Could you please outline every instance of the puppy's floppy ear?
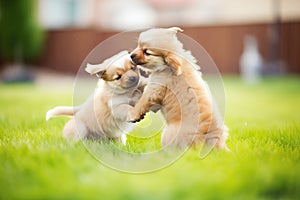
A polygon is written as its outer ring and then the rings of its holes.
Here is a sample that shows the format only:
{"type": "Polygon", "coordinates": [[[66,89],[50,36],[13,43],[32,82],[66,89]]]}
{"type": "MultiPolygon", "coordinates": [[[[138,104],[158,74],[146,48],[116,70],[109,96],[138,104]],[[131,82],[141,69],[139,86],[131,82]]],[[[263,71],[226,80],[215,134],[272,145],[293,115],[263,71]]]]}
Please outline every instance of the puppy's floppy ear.
{"type": "Polygon", "coordinates": [[[164,60],[167,65],[171,67],[175,74],[178,76],[182,74],[181,63],[180,59],[173,53],[168,53],[165,57],[164,55],[164,60]]]}
{"type": "Polygon", "coordinates": [[[96,74],[98,78],[102,78],[101,77],[105,72],[106,71],[101,64],[89,64],[88,62],[86,69],[85,67],[85,71],[91,74],[92,75],[96,74]]]}
{"type": "Polygon", "coordinates": [[[183,30],[181,28],[177,27],[171,27],[169,28],[168,29],[168,30],[174,33],[177,33],[179,30],[179,32],[183,32],[183,30]]]}

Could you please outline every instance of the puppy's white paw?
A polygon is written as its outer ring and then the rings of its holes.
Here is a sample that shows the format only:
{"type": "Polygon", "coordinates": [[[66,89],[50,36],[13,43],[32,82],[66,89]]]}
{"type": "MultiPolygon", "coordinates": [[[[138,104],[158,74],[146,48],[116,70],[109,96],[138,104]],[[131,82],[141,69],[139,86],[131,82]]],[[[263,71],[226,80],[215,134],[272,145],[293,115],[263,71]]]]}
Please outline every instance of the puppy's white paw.
{"type": "Polygon", "coordinates": [[[130,114],[127,116],[127,120],[126,121],[131,123],[135,123],[141,121],[143,118],[144,120],[145,114],[140,115],[138,114],[130,114]]]}
{"type": "Polygon", "coordinates": [[[121,141],[124,146],[126,146],[126,144],[127,138],[125,134],[122,134],[121,137],[121,141]]]}

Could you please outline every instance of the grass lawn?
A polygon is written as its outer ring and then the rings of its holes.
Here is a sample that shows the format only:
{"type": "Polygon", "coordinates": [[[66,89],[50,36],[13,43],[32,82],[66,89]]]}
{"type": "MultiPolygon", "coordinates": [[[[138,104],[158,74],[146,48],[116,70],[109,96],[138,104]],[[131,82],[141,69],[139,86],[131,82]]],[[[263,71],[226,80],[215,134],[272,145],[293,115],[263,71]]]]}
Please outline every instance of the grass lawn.
{"type": "Polygon", "coordinates": [[[157,172],[137,175],[122,173],[103,166],[90,155],[81,143],[69,142],[64,140],[60,134],[67,118],[58,118],[45,122],[45,111],[56,105],[72,105],[72,90],[60,89],[56,90],[38,87],[34,85],[0,85],[0,199],[144,199],[275,199],[299,199],[300,195],[300,77],[267,78],[257,85],[245,85],[237,77],[225,77],[224,81],[226,93],[226,122],[231,131],[228,145],[231,149],[232,153],[214,151],[206,159],[198,160],[198,152],[190,150],[174,164],[157,172]]]}

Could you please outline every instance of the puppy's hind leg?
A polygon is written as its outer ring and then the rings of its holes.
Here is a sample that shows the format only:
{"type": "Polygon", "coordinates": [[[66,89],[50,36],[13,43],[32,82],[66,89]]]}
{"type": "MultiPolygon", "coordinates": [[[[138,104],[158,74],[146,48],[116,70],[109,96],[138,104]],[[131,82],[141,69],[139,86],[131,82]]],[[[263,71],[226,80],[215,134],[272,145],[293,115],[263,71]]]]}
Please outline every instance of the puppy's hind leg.
{"type": "Polygon", "coordinates": [[[87,137],[89,132],[85,124],[79,120],[72,119],[68,121],[64,128],[63,133],[64,138],[69,139],[74,139],[76,141],[83,139],[87,137]]]}
{"type": "Polygon", "coordinates": [[[217,143],[216,144],[216,148],[223,149],[227,151],[228,152],[232,151],[227,147],[226,141],[229,135],[227,126],[224,125],[222,129],[222,131],[219,137],[219,139],[217,143]]]}
{"type": "Polygon", "coordinates": [[[170,145],[171,146],[177,147],[181,149],[183,149],[190,146],[193,138],[192,135],[184,135],[183,132],[184,132],[182,126],[181,128],[180,123],[176,123],[169,125],[164,129],[161,140],[162,146],[165,147],[170,145]]]}
{"type": "Polygon", "coordinates": [[[67,139],[71,139],[75,137],[74,136],[76,131],[76,129],[74,121],[76,120],[72,119],[68,121],[65,125],[63,131],[63,137],[67,139]]]}
{"type": "Polygon", "coordinates": [[[199,156],[201,160],[202,159],[205,158],[212,150],[214,148],[219,149],[223,149],[227,151],[228,152],[230,152],[230,150],[227,146],[226,144],[226,140],[228,136],[228,128],[225,126],[222,127],[224,128],[217,129],[211,132],[206,134],[205,144],[204,144],[203,148],[202,148],[199,156]]]}
{"type": "Polygon", "coordinates": [[[83,122],[79,120],[75,120],[76,123],[75,124],[76,132],[75,130],[74,140],[76,141],[87,138],[88,136],[89,138],[89,131],[85,124],[83,122]]]}

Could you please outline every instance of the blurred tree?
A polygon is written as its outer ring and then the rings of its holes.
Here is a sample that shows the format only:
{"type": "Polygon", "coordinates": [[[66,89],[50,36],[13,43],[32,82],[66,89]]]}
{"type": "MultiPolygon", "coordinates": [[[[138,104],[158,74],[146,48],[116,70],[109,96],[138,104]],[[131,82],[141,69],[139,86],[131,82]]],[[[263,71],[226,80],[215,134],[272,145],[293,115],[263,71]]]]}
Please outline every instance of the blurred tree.
{"type": "Polygon", "coordinates": [[[0,0],[0,59],[5,63],[23,64],[25,62],[31,61],[37,57],[41,51],[43,43],[43,32],[38,23],[37,10],[38,3],[37,0],[0,0]]]}

